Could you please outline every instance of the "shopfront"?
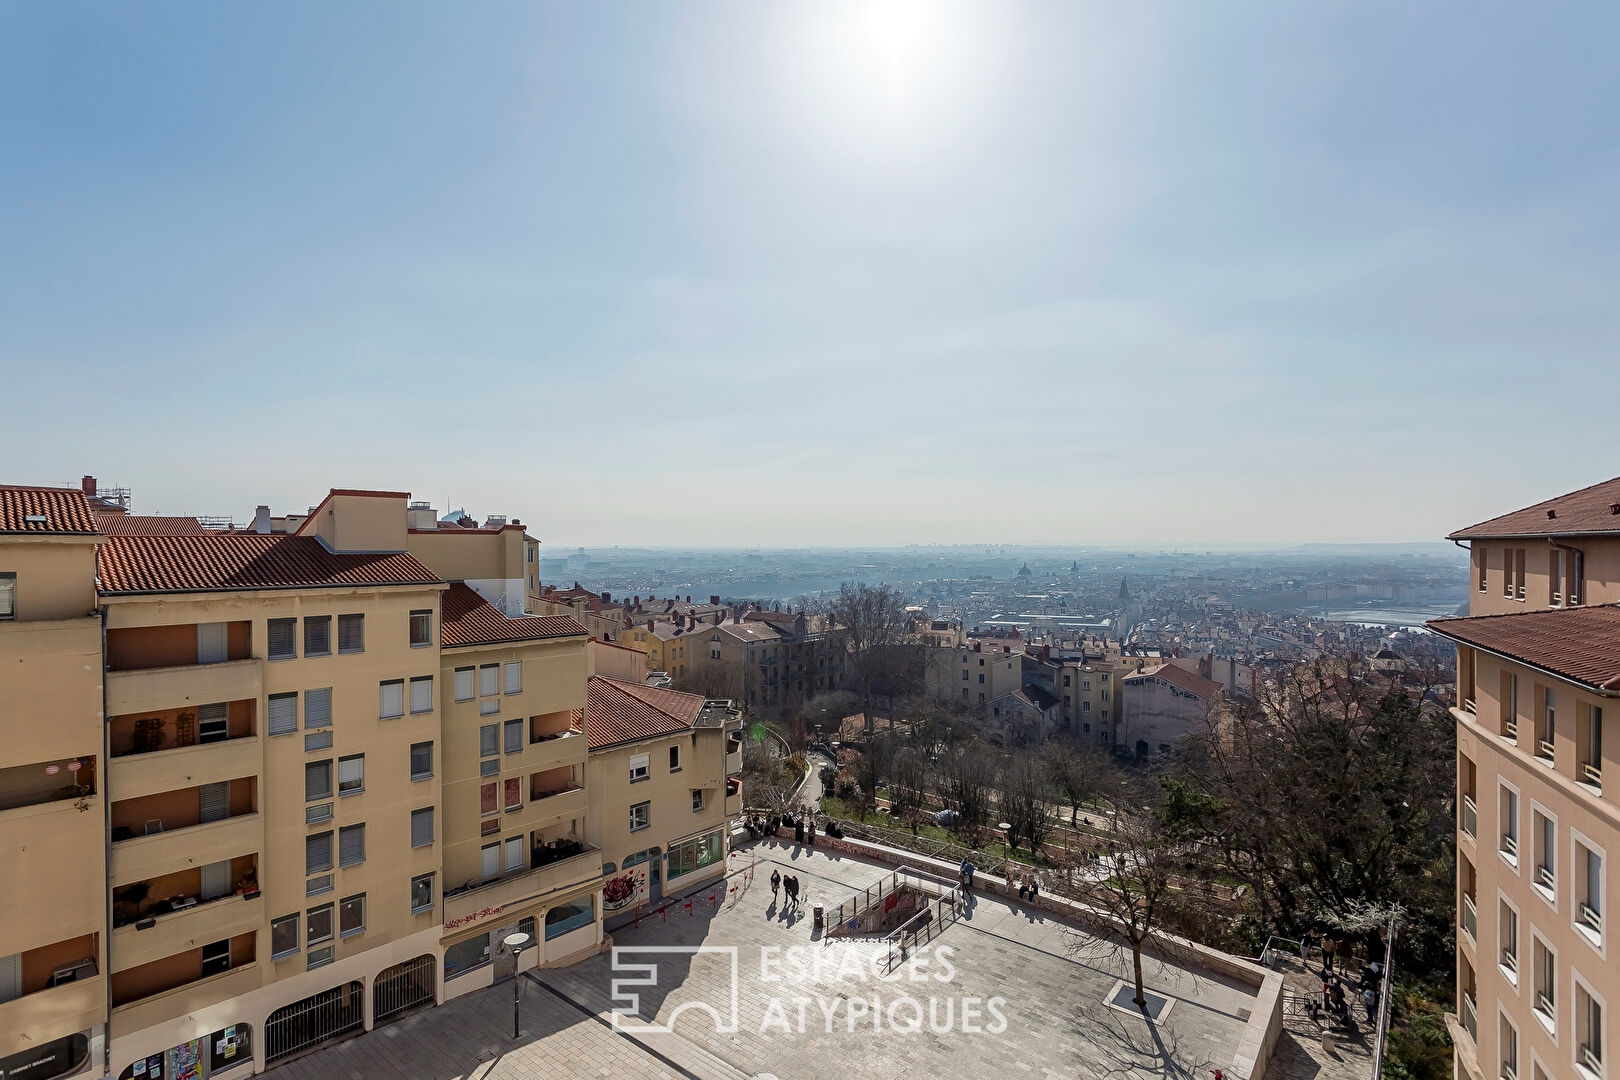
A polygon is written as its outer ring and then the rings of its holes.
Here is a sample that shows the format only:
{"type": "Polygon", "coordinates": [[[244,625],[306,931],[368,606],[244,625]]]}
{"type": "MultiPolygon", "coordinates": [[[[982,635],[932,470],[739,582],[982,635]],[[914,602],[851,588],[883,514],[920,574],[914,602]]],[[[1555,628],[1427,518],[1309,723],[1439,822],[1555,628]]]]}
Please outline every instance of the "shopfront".
{"type": "Polygon", "coordinates": [[[120,1080],[208,1080],[212,1077],[223,1076],[243,1065],[250,1065],[253,1059],[252,1028],[247,1024],[235,1024],[215,1031],[205,1037],[183,1042],[158,1054],[150,1055],[127,1066],[120,1075],[120,1080]]]}
{"type": "Polygon", "coordinates": [[[89,1057],[90,1041],[86,1034],[78,1033],[53,1040],[49,1043],[20,1052],[0,1059],[0,1080],[52,1080],[70,1075],[83,1067],[89,1057]]]}
{"type": "Polygon", "coordinates": [[[672,887],[680,887],[692,876],[701,877],[699,871],[723,862],[725,858],[725,837],[730,825],[724,825],[709,832],[671,844],[667,859],[667,879],[672,887]]]}

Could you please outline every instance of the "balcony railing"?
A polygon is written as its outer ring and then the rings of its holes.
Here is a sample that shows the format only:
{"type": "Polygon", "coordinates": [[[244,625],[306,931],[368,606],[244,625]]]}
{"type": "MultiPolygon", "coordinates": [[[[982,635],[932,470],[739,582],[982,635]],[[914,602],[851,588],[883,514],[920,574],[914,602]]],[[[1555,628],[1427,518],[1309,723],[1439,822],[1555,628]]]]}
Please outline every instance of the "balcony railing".
{"type": "Polygon", "coordinates": [[[1500,961],[1501,967],[1511,975],[1516,978],[1518,974],[1518,970],[1516,953],[1509,951],[1503,951],[1500,961]]]}
{"type": "Polygon", "coordinates": [[[1602,1060],[1598,1052],[1594,1050],[1592,1046],[1583,1043],[1579,1048],[1581,1064],[1596,1075],[1602,1076],[1602,1060]]]}
{"type": "Polygon", "coordinates": [[[1510,834],[1503,834],[1500,843],[1500,849],[1502,853],[1516,859],[1518,855],[1519,847],[1516,837],[1510,834]]]}
{"type": "Polygon", "coordinates": [[[1556,891],[1556,876],[1554,871],[1551,867],[1544,865],[1538,865],[1536,869],[1536,879],[1538,884],[1550,891],[1556,891]]]}
{"type": "Polygon", "coordinates": [[[1582,773],[1585,780],[1595,785],[1601,786],[1602,778],[1602,772],[1600,764],[1585,761],[1582,765],[1582,773]]]}
{"type": "Polygon", "coordinates": [[[1537,756],[1550,762],[1555,759],[1555,747],[1552,741],[1544,739],[1538,739],[1537,744],[1537,756]]]}
{"type": "Polygon", "coordinates": [[[1477,716],[1477,705],[1475,699],[1471,697],[1463,698],[1461,709],[1466,713],[1477,716]]]}
{"type": "Polygon", "coordinates": [[[1516,739],[1518,730],[1516,721],[1509,718],[1503,718],[1501,724],[1503,738],[1516,739]]]}
{"type": "Polygon", "coordinates": [[[1579,906],[1579,915],[1582,923],[1597,933],[1601,934],[1603,927],[1602,915],[1594,908],[1583,902],[1579,906]]]}
{"type": "Polygon", "coordinates": [[[1477,1040],[1477,1015],[1476,1004],[1473,996],[1465,991],[1461,996],[1462,1008],[1462,1023],[1464,1028],[1473,1039],[1477,1040]]]}
{"type": "Polygon", "coordinates": [[[1473,799],[1467,795],[1463,795],[1461,802],[1461,826],[1463,831],[1471,837],[1477,837],[1477,808],[1473,799]]]}
{"type": "Polygon", "coordinates": [[[1472,939],[1477,939],[1477,914],[1474,898],[1464,893],[1462,900],[1462,926],[1466,934],[1472,939]]]}

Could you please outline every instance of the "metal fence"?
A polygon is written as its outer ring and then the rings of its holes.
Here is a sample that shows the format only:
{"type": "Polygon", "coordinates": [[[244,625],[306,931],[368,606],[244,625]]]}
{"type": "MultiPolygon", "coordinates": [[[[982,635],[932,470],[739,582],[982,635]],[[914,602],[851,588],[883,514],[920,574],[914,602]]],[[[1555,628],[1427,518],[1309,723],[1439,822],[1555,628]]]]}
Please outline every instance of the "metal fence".
{"type": "Polygon", "coordinates": [[[935,895],[943,892],[953,896],[959,888],[958,884],[936,875],[907,866],[901,866],[833,908],[827,915],[829,936],[841,932],[849,920],[867,910],[903,885],[909,885],[935,895]]]}
{"type": "Polygon", "coordinates": [[[384,970],[375,978],[373,986],[373,1004],[374,1026],[378,1026],[418,1007],[433,1004],[435,1000],[437,963],[433,955],[422,955],[384,970]]]}
{"type": "Polygon", "coordinates": [[[364,987],[360,981],[351,981],[276,1010],[266,1021],[266,1064],[274,1063],[307,1051],[339,1037],[361,1030],[364,1025],[364,987]]]}

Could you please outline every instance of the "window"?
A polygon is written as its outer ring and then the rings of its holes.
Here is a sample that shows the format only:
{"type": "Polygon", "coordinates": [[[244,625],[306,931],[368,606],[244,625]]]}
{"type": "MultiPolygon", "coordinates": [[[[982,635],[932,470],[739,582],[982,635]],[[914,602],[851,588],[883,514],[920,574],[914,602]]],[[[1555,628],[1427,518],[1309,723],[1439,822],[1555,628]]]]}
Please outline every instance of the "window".
{"type": "Polygon", "coordinates": [[[273,919],[271,925],[271,960],[278,960],[298,952],[299,948],[299,932],[300,914],[294,914],[273,919]]]}
{"type": "Polygon", "coordinates": [[[486,817],[499,814],[499,785],[496,781],[481,785],[480,792],[480,815],[486,817]]]}
{"type": "Polygon", "coordinates": [[[332,794],[331,767],[332,763],[330,758],[318,761],[305,762],[305,802],[312,802],[330,798],[332,794]]]}
{"type": "Polygon", "coordinates": [[[484,697],[499,694],[499,682],[500,664],[491,664],[481,666],[479,672],[480,683],[479,688],[479,696],[484,697]]]}
{"type": "Polygon", "coordinates": [[[1523,602],[1526,598],[1526,560],[1527,550],[1523,548],[1515,549],[1515,599],[1523,602]]]}
{"type": "Polygon", "coordinates": [[[363,892],[343,899],[339,903],[339,937],[347,938],[364,932],[366,923],[366,897],[363,892]]]}
{"type": "Polygon", "coordinates": [[[985,683],[985,674],[981,672],[978,676],[978,683],[982,685],[985,683]]]}
{"type": "Polygon", "coordinates": [[[1555,712],[1556,696],[1552,687],[1539,687],[1542,707],[1537,722],[1535,755],[1549,763],[1555,760],[1555,712]]]}
{"type": "Polygon", "coordinates": [[[1577,778],[1584,782],[1601,786],[1602,774],[1602,734],[1603,712],[1601,707],[1593,705],[1582,705],[1585,720],[1578,733],[1578,751],[1580,763],[1580,774],[1577,778]]]}
{"type": "Polygon", "coordinates": [[[490,960],[490,934],[486,932],[478,936],[447,946],[444,952],[444,978],[448,980],[487,965],[490,960]]]}
{"type": "Polygon", "coordinates": [[[969,681],[969,671],[965,669],[962,672],[962,677],[963,681],[969,681]]]}
{"type": "Polygon", "coordinates": [[[1501,678],[1501,734],[1507,739],[1516,739],[1517,733],[1518,701],[1518,677],[1516,673],[1503,672],[1501,678]]]}
{"type": "Polygon", "coordinates": [[[424,647],[431,646],[432,610],[415,610],[410,613],[410,647],[424,647]]]}
{"type": "Polygon", "coordinates": [[[334,874],[327,873],[310,879],[306,883],[306,897],[312,897],[333,891],[334,885],[334,874]]]}
{"type": "Polygon", "coordinates": [[[319,823],[331,820],[334,815],[334,803],[329,801],[306,806],[306,825],[319,823]]]}
{"type": "Polygon", "coordinates": [[[642,802],[630,806],[630,828],[632,832],[650,827],[650,802],[642,802]]]}
{"type": "Polygon", "coordinates": [[[669,747],[669,769],[671,773],[681,771],[680,748],[679,744],[674,744],[669,747]]]}
{"type": "Polygon", "coordinates": [[[223,702],[199,706],[198,713],[198,735],[199,743],[205,744],[228,740],[229,736],[229,706],[223,702]]]}
{"type": "Polygon", "coordinates": [[[701,789],[692,789],[692,809],[694,813],[701,812],[704,808],[704,791],[701,789]]]}
{"type": "Polygon", "coordinates": [[[335,954],[333,945],[326,945],[319,948],[311,949],[306,956],[306,970],[313,970],[333,962],[335,954]]]}
{"type": "Polygon", "coordinates": [[[1556,1030],[1556,954],[1539,935],[1532,934],[1532,1010],[1552,1034],[1556,1030]]]}
{"type": "Polygon", "coordinates": [[[365,788],[364,774],[365,774],[364,754],[339,757],[338,762],[338,794],[343,796],[361,793],[365,788]]]}
{"type": "Polygon", "coordinates": [[[724,857],[723,829],[718,829],[703,836],[691,839],[672,846],[669,851],[666,878],[672,881],[678,877],[721,861],[724,857]]]}
{"type": "Polygon", "coordinates": [[[1487,562],[1488,550],[1481,546],[1476,553],[1475,559],[1478,571],[1478,591],[1482,593],[1487,592],[1487,562]]]}
{"type": "Polygon", "coordinates": [[[515,836],[506,839],[504,843],[504,867],[507,872],[523,869],[526,865],[525,844],[523,836],[515,836]]]}
{"type": "Polygon", "coordinates": [[[231,965],[230,956],[230,941],[227,939],[206,944],[201,947],[201,973],[204,977],[228,971],[231,965]]]}
{"type": "Polygon", "coordinates": [[[364,651],[364,614],[343,614],[338,617],[338,647],[340,653],[359,653],[364,651]]]}
{"type": "Polygon", "coordinates": [[[325,656],[330,654],[331,648],[330,636],[331,628],[331,618],[328,614],[321,616],[309,616],[304,618],[304,656],[309,657],[325,656]]]}
{"type": "Polygon", "coordinates": [[[1067,687],[1071,686],[1071,677],[1068,673],[1063,676],[1063,686],[1067,687]]]}
{"type": "Polygon", "coordinates": [[[379,685],[379,717],[385,719],[404,716],[404,681],[400,679],[382,681],[379,685]]]}
{"type": "Polygon", "coordinates": [[[1499,943],[1499,961],[1504,973],[1510,982],[1517,983],[1518,975],[1518,941],[1519,937],[1518,920],[1518,913],[1505,899],[1499,899],[1498,933],[1499,943]]]}
{"type": "Polygon", "coordinates": [[[412,915],[431,910],[434,905],[433,896],[433,884],[434,874],[431,873],[412,878],[410,898],[412,915]]]}
{"type": "Polygon", "coordinates": [[[411,822],[411,844],[413,848],[433,845],[435,833],[434,816],[435,812],[433,806],[412,811],[411,822]]]}
{"type": "Polygon", "coordinates": [[[504,693],[509,695],[521,693],[523,684],[522,675],[522,661],[505,662],[503,666],[504,693]]]}
{"type": "Polygon", "coordinates": [[[1091,710],[1091,703],[1088,699],[1081,702],[1081,709],[1082,713],[1089,713],[1091,710]]]}
{"type": "Polygon", "coordinates": [[[480,757],[493,757],[499,755],[500,735],[500,724],[485,724],[480,729],[480,757]]]}
{"type": "Polygon", "coordinates": [[[1083,723],[1082,727],[1083,733],[1090,733],[1091,729],[1090,722],[1086,723],[1083,723]]]}
{"type": "Polygon", "coordinates": [[[1603,901],[1603,857],[1600,852],[1586,844],[1577,836],[1573,845],[1575,864],[1577,902],[1575,912],[1576,925],[1589,937],[1601,942],[1603,901]]]}
{"type": "Polygon", "coordinates": [[[1547,900],[1554,901],[1556,894],[1556,820],[1544,814],[1538,809],[1533,809],[1534,875],[1532,882],[1547,900]]]}
{"type": "Polygon", "coordinates": [[[430,778],[434,775],[433,760],[433,741],[412,744],[410,751],[410,777],[412,781],[416,781],[430,778]]]}
{"type": "Polygon", "coordinates": [[[0,573],[0,620],[16,620],[16,574],[11,572],[0,573]]]}
{"type": "Polygon", "coordinates": [[[430,713],[433,709],[433,676],[419,676],[410,678],[410,710],[412,714],[430,713]]]}
{"type": "Polygon", "coordinates": [[[1502,1061],[1500,1074],[1503,1080],[1517,1080],[1518,1072],[1518,1038],[1516,1029],[1505,1014],[1500,1014],[1500,1028],[1499,1045],[1502,1061]]]}
{"type": "Polygon", "coordinates": [[[306,943],[312,946],[332,939],[333,933],[333,904],[329,902],[308,910],[306,920],[306,943]]]}
{"type": "Polygon", "coordinates": [[[332,870],[332,831],[306,836],[306,876],[326,872],[332,870]]]}
{"type": "Polygon", "coordinates": [[[474,668],[470,667],[455,668],[454,677],[454,697],[457,702],[471,701],[475,697],[474,688],[474,668]]]}
{"type": "Polygon", "coordinates": [[[524,739],[523,720],[515,719],[504,722],[504,744],[505,752],[509,754],[523,751],[524,739]]]}
{"type": "Polygon", "coordinates": [[[548,909],[545,918],[545,938],[550,940],[593,923],[595,918],[593,896],[588,896],[572,903],[561,905],[548,909]]]}
{"type": "Polygon", "coordinates": [[[506,812],[512,812],[520,810],[522,805],[521,792],[521,778],[516,777],[504,779],[504,807],[506,812]]]}
{"type": "Polygon", "coordinates": [[[1499,822],[1500,840],[1499,849],[1502,855],[1516,868],[1518,864],[1518,792],[1504,784],[1499,789],[1499,822]]]}
{"type": "Polygon", "coordinates": [[[1575,985],[1575,1011],[1577,1050],[1577,1064],[1594,1075],[1602,1076],[1603,1060],[1603,1024],[1602,1005],[1577,978],[1575,985]]]}
{"type": "Polygon", "coordinates": [[[365,823],[343,826],[339,831],[339,867],[345,867],[359,864],[365,862],[365,823]]]}
{"type": "Polygon", "coordinates": [[[327,688],[304,691],[304,730],[324,728],[332,723],[332,690],[327,688]]]}
{"type": "Polygon", "coordinates": [[[273,736],[295,733],[297,729],[298,695],[294,693],[271,694],[268,699],[268,735],[273,736]]]}
{"type": "Polygon", "coordinates": [[[481,851],[481,877],[488,878],[500,874],[500,843],[492,843],[482,846],[481,851]]]}
{"type": "Polygon", "coordinates": [[[644,754],[631,756],[629,764],[630,782],[639,782],[649,778],[650,760],[650,755],[644,754]]]}
{"type": "Polygon", "coordinates": [[[333,744],[332,734],[329,728],[305,734],[305,752],[311,752],[330,750],[333,744]]]}
{"type": "Polygon", "coordinates": [[[293,659],[297,657],[296,636],[297,618],[276,618],[267,620],[268,659],[273,660],[293,659]]]}

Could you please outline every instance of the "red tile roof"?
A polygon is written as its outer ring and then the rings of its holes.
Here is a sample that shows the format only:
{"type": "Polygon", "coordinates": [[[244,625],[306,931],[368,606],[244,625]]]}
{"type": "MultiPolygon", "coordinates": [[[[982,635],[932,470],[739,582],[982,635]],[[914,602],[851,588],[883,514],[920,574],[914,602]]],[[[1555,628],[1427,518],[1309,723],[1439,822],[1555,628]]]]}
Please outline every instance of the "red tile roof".
{"type": "Polygon", "coordinates": [[[143,535],[152,536],[175,535],[203,535],[206,531],[195,517],[130,515],[122,513],[97,513],[97,518],[101,531],[107,535],[143,535]]]}
{"type": "Polygon", "coordinates": [[[1128,674],[1125,681],[1149,677],[1157,677],[1207,701],[1223,690],[1223,685],[1198,674],[1172,664],[1166,663],[1156,667],[1128,674]]]}
{"type": "Polygon", "coordinates": [[[705,704],[702,696],[619,681],[593,674],[588,680],[586,725],[590,749],[594,750],[691,729],[705,704]]]}
{"type": "Polygon", "coordinates": [[[1426,626],[1448,638],[1493,652],[1589,686],[1612,691],[1620,689],[1620,609],[1611,605],[1507,614],[1430,620],[1426,626]]]}
{"type": "Polygon", "coordinates": [[[571,617],[562,615],[507,617],[491,605],[469,586],[457,581],[449,586],[442,597],[441,642],[445,648],[514,642],[532,641],[574,636],[587,636],[589,631],[571,617]]]}
{"type": "Polygon", "coordinates": [[[407,553],[358,554],[329,552],[316,538],[274,534],[206,533],[202,535],[110,536],[97,555],[103,594],[206,592],[381,585],[430,585],[442,580],[407,553]]]}
{"type": "Polygon", "coordinates": [[[0,485],[0,533],[69,534],[94,534],[98,532],[97,522],[88,499],[81,490],[72,489],[0,485]],[[28,518],[44,518],[42,522],[28,518]]]}
{"type": "Polygon", "coordinates": [[[1583,535],[1620,532],[1620,478],[1614,478],[1453,532],[1448,539],[1473,539],[1547,536],[1552,535],[1583,535]]]}

